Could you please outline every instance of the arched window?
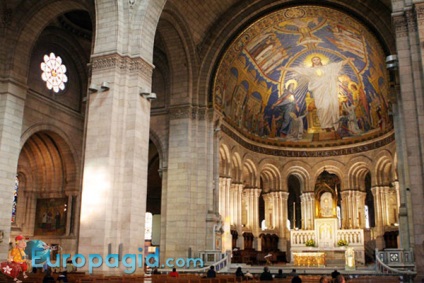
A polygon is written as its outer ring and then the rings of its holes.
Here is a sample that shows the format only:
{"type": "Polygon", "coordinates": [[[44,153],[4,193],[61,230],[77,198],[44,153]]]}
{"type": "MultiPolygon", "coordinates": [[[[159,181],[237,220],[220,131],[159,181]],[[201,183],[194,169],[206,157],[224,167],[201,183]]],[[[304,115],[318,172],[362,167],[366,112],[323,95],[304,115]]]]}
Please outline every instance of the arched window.
{"type": "Polygon", "coordinates": [[[288,179],[288,188],[289,192],[288,203],[288,218],[291,222],[291,229],[300,228],[302,223],[301,222],[302,217],[301,212],[301,203],[300,201],[301,187],[299,179],[296,176],[290,175],[288,179]]]}

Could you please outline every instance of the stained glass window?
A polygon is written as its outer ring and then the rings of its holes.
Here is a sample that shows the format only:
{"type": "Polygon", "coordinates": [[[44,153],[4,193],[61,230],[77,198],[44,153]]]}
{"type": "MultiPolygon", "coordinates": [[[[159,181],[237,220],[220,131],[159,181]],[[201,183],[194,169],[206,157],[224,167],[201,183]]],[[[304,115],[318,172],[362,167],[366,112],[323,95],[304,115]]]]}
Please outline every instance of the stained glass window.
{"type": "Polygon", "coordinates": [[[65,84],[68,80],[66,74],[66,66],[62,62],[61,56],[57,56],[53,53],[50,53],[50,55],[44,55],[44,62],[41,63],[40,67],[43,72],[41,76],[42,80],[46,82],[46,85],[49,90],[53,89],[54,92],[58,92],[65,89],[65,84]]]}
{"type": "Polygon", "coordinates": [[[17,177],[15,179],[14,193],[13,198],[12,214],[11,219],[11,223],[16,223],[16,215],[17,207],[18,195],[19,181],[17,177]]]}

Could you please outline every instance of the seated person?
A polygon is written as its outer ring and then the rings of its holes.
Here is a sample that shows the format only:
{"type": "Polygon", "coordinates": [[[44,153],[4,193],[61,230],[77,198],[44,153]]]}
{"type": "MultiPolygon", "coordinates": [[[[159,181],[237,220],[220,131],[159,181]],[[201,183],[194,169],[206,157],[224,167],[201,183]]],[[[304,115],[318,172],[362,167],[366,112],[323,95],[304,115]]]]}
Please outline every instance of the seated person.
{"type": "Polygon", "coordinates": [[[340,275],[340,271],[339,273],[337,269],[335,270],[331,273],[331,277],[334,279],[336,279],[337,276],[340,275]]]}
{"type": "Polygon", "coordinates": [[[293,277],[291,281],[291,283],[301,283],[302,281],[302,279],[297,275],[293,277]]]}
{"type": "Polygon", "coordinates": [[[247,280],[252,280],[256,277],[253,276],[253,274],[251,274],[248,270],[244,275],[247,280]]]}
{"type": "Polygon", "coordinates": [[[179,274],[176,270],[176,268],[174,268],[173,267],[172,272],[169,273],[169,276],[172,277],[179,277],[179,274]]]}
{"type": "Polygon", "coordinates": [[[243,272],[241,267],[238,267],[236,270],[235,274],[237,281],[241,281],[245,278],[245,274],[243,272]]]}
{"type": "Polygon", "coordinates": [[[206,277],[209,278],[214,278],[216,277],[216,273],[214,269],[214,266],[210,266],[210,268],[207,273],[206,277]]]}
{"type": "Polygon", "coordinates": [[[48,269],[45,271],[45,275],[42,282],[45,283],[54,283],[56,282],[55,278],[51,275],[51,271],[52,270],[48,269]]]}
{"type": "Polygon", "coordinates": [[[281,269],[279,269],[277,275],[276,273],[275,278],[285,278],[287,277],[283,274],[283,270],[281,269]]]}
{"type": "Polygon", "coordinates": [[[273,280],[273,277],[271,273],[270,272],[268,267],[264,267],[264,270],[260,276],[260,281],[268,281],[273,280]]]}
{"type": "Polygon", "coordinates": [[[68,282],[67,273],[67,271],[63,271],[58,277],[57,280],[59,283],[61,282],[66,283],[68,282]]]}

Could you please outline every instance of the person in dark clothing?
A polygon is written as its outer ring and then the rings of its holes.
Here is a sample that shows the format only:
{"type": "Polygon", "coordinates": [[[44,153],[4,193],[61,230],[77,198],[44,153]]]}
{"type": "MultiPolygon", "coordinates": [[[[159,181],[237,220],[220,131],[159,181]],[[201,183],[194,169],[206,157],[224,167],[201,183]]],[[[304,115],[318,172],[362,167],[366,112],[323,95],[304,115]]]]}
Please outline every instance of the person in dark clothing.
{"type": "Polygon", "coordinates": [[[302,283],[302,279],[298,276],[297,275],[293,277],[291,281],[291,283],[302,283]]]}
{"type": "Polygon", "coordinates": [[[237,281],[241,281],[244,280],[245,276],[243,272],[241,267],[238,267],[236,270],[235,274],[237,281]]]}
{"type": "Polygon", "coordinates": [[[340,276],[340,272],[338,272],[338,270],[334,270],[331,274],[331,276],[334,280],[339,274],[340,276]]]}
{"type": "Polygon", "coordinates": [[[215,278],[216,276],[216,271],[214,270],[214,266],[210,266],[210,268],[207,272],[207,276],[205,277],[210,278],[215,278]]]}
{"type": "Polygon", "coordinates": [[[291,276],[297,276],[297,272],[296,269],[292,269],[292,271],[290,273],[291,276]]]}
{"type": "Polygon", "coordinates": [[[54,283],[56,282],[55,278],[51,275],[51,270],[49,269],[47,269],[45,273],[45,275],[43,279],[43,283],[54,283]]]}
{"type": "Polygon", "coordinates": [[[287,277],[283,274],[283,270],[281,269],[279,269],[277,275],[276,273],[275,278],[285,278],[287,277]]]}
{"type": "Polygon", "coordinates": [[[67,275],[67,271],[64,271],[58,276],[57,281],[60,283],[67,283],[68,281],[67,275]]]}
{"type": "Polygon", "coordinates": [[[269,267],[264,267],[264,270],[260,276],[260,281],[268,281],[273,280],[273,277],[268,268],[269,267]]]}

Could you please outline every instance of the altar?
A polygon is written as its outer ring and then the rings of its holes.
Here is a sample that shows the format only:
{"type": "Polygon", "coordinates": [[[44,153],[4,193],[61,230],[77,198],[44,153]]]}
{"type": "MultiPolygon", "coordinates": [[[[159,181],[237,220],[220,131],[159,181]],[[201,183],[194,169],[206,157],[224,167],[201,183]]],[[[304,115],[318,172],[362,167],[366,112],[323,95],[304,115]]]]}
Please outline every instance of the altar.
{"type": "MultiPolygon", "coordinates": [[[[302,207],[302,219],[308,219],[301,222],[301,229],[297,228],[290,230],[290,246],[291,262],[296,266],[324,266],[328,264],[345,265],[355,269],[355,263],[365,264],[365,251],[364,230],[360,228],[360,221],[352,222],[354,224],[349,224],[349,229],[342,229],[342,215],[337,213],[338,208],[337,204],[340,199],[340,194],[338,194],[337,181],[331,174],[324,170],[322,179],[318,180],[314,188],[314,192],[304,196],[301,203],[302,207]],[[358,229],[350,229],[354,227],[358,229]]],[[[355,215],[359,215],[359,211],[355,215]]]]}
{"type": "Polygon", "coordinates": [[[343,242],[347,243],[349,248],[352,248],[353,256],[358,263],[365,264],[364,234],[362,229],[339,229],[337,225],[337,218],[318,218],[314,220],[314,230],[291,230],[291,254],[290,261],[296,266],[323,266],[330,262],[340,264],[344,264],[345,260],[345,254],[347,247],[338,245],[338,242],[342,240],[343,242]],[[313,246],[308,246],[305,244],[309,241],[314,242],[313,246]]]}
{"type": "Polygon", "coordinates": [[[323,252],[296,252],[294,253],[293,254],[294,262],[294,266],[301,267],[324,267],[325,265],[325,253],[323,252]]]}

